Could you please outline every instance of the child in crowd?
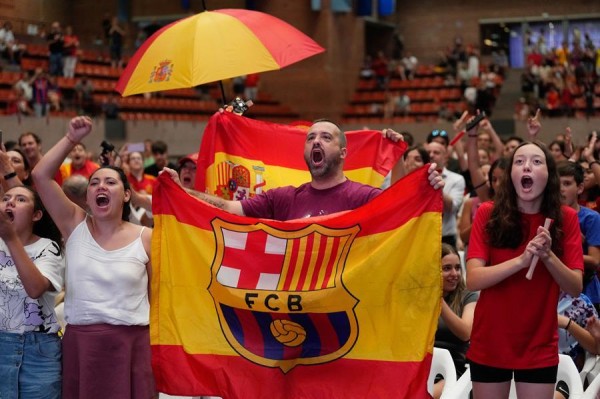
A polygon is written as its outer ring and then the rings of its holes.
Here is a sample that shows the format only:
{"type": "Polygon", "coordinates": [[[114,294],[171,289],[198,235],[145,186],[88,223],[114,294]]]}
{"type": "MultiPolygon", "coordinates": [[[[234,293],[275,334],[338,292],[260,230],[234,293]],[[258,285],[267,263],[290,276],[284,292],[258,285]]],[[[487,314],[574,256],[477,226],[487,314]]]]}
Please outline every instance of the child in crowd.
{"type": "Polygon", "coordinates": [[[5,192],[0,203],[0,304],[0,388],[0,398],[19,398],[40,397],[61,399],[61,341],[58,335],[60,328],[54,309],[56,294],[62,290],[64,277],[64,262],[60,245],[61,241],[60,235],[44,209],[40,198],[32,189],[23,186],[11,188],[5,192]]]}
{"type": "Polygon", "coordinates": [[[526,142],[518,146],[510,156],[508,169],[492,203],[481,204],[473,223],[467,260],[467,289],[482,291],[475,312],[470,348],[468,354],[474,398],[508,398],[511,382],[514,377],[518,397],[552,397],[558,369],[558,323],[556,314],[560,289],[576,298],[582,290],[583,255],[576,211],[560,204],[560,185],[555,163],[550,153],[543,144],[526,142]],[[530,280],[526,276],[529,268],[538,265],[530,280]],[[544,227],[546,217],[553,221],[548,228],[544,227]]]}

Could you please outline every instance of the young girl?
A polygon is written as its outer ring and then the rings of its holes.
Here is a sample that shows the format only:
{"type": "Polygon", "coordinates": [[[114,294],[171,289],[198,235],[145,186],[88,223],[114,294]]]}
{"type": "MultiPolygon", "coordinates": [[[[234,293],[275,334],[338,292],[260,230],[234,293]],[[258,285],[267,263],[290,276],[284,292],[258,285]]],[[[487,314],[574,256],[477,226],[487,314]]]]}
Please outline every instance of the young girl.
{"type": "Polygon", "coordinates": [[[467,260],[467,287],[471,290],[482,290],[475,313],[470,347],[468,353],[474,397],[489,399],[508,397],[511,379],[515,380],[517,395],[521,398],[552,398],[558,365],[558,343],[556,311],[560,289],[573,296],[578,296],[582,289],[583,256],[577,215],[574,210],[561,206],[559,180],[554,159],[542,143],[521,143],[511,155],[507,172],[498,189],[493,203],[485,203],[480,206],[473,224],[467,260]],[[525,277],[534,259],[539,259],[531,280],[525,277]],[[548,230],[543,227],[546,217],[554,221],[548,230]]]}
{"type": "MultiPolygon", "coordinates": [[[[467,290],[462,273],[460,258],[454,247],[444,243],[442,247],[442,257],[441,262],[443,285],[442,309],[435,337],[435,346],[441,348],[449,350],[454,362],[458,378],[464,373],[466,362],[465,358],[469,343],[473,320],[473,316],[478,295],[467,290]]],[[[441,380],[435,384],[434,397],[439,399],[443,386],[441,380]]]]}
{"type": "Polygon", "coordinates": [[[33,173],[34,181],[43,200],[66,240],[66,257],[68,265],[66,273],[65,317],[68,324],[63,341],[63,398],[133,398],[148,399],[155,396],[150,357],[148,287],[151,273],[150,254],[151,229],[127,223],[131,193],[128,182],[122,170],[112,167],[103,167],[92,173],[87,191],[87,203],[90,215],[68,199],[53,178],[62,161],[73,147],[91,131],[92,123],[88,117],[76,117],[71,120],[67,134],[40,160],[33,173]]]}
{"type": "Polygon", "coordinates": [[[42,202],[35,192],[28,188],[21,186],[7,190],[0,204],[0,398],[38,397],[42,392],[45,398],[61,398],[61,343],[57,333],[60,327],[54,312],[55,295],[62,290],[64,275],[64,263],[60,246],[61,238],[42,206],[42,202]]]}

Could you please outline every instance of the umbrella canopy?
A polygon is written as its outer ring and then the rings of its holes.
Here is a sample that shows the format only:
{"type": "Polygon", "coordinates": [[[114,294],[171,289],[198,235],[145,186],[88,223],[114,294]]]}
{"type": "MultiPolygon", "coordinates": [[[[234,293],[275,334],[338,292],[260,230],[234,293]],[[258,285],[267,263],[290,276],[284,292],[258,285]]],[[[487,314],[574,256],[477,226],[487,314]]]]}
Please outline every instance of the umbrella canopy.
{"type": "Polygon", "coordinates": [[[142,93],[191,87],[247,74],[278,69],[324,51],[324,49],[307,36],[282,20],[261,12],[239,9],[223,9],[202,12],[193,16],[176,21],[164,27],[148,38],[132,57],[116,85],[116,90],[124,96],[142,93]]]}

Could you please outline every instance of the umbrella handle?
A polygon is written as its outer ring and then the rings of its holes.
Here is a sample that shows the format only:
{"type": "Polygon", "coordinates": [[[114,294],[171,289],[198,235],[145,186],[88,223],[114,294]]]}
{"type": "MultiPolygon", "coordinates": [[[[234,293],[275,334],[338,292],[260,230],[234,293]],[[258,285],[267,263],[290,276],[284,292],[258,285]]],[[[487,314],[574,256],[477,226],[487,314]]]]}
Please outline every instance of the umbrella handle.
{"type": "Polygon", "coordinates": [[[219,84],[220,88],[222,97],[222,101],[223,107],[224,109],[227,105],[225,93],[224,87],[222,82],[220,79],[219,84]]]}

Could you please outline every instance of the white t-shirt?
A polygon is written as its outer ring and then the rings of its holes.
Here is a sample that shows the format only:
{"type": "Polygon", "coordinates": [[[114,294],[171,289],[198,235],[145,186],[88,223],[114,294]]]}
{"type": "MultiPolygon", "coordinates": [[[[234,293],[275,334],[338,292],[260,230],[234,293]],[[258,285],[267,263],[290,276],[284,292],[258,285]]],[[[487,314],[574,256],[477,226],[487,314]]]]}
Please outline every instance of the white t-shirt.
{"type": "Polygon", "coordinates": [[[41,238],[34,243],[24,247],[26,252],[40,271],[51,283],[54,289],[47,291],[37,299],[30,298],[26,293],[14,262],[4,241],[0,240],[0,332],[21,333],[35,331],[39,332],[54,333],[58,332],[60,327],[54,312],[56,294],[61,291],[63,287],[65,265],[63,256],[57,243],[49,239],[41,238]]]}

